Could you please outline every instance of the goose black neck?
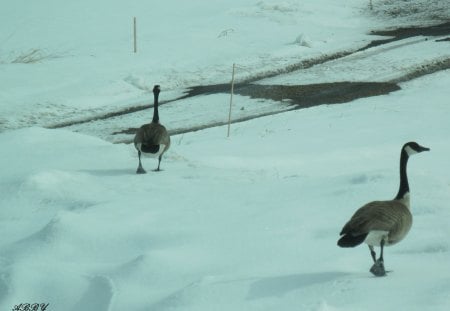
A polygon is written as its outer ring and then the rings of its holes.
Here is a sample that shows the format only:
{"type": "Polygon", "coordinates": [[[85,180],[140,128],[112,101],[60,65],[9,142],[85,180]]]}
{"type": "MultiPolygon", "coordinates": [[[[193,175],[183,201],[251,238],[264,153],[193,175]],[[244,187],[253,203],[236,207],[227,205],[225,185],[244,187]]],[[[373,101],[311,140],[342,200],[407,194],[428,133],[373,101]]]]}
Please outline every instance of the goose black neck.
{"type": "Polygon", "coordinates": [[[158,100],[159,92],[154,92],[154,110],[152,122],[155,123],[159,123],[158,103],[158,100]]]}
{"type": "Polygon", "coordinates": [[[398,193],[395,199],[400,199],[404,198],[405,194],[409,193],[409,185],[407,175],[407,164],[409,157],[406,151],[402,149],[400,160],[400,184],[398,193]]]}

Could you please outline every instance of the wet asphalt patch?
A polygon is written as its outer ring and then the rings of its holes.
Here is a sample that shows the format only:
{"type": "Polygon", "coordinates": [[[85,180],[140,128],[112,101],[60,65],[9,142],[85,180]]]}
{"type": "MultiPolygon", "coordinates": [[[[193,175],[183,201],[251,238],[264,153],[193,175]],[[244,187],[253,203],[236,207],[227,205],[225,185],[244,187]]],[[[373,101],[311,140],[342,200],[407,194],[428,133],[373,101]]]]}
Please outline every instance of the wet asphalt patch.
{"type": "MultiPolygon", "coordinates": [[[[336,104],[349,102],[356,99],[387,94],[391,92],[401,89],[396,83],[382,82],[334,82],[332,83],[325,83],[302,85],[272,85],[250,84],[239,84],[234,87],[234,93],[243,96],[248,96],[254,99],[263,99],[277,101],[288,101],[297,108],[306,108],[326,104],[336,104]]],[[[217,84],[219,85],[203,86],[190,88],[187,97],[220,93],[230,93],[230,84],[217,84]]]]}
{"type": "MultiPolygon", "coordinates": [[[[438,25],[429,26],[425,27],[412,27],[400,28],[389,30],[371,31],[370,35],[384,36],[389,38],[372,41],[366,46],[358,50],[359,51],[378,46],[405,39],[413,37],[423,36],[428,37],[437,37],[450,35],[450,22],[446,22],[438,25]]],[[[438,42],[445,41],[443,40],[435,40],[438,42]]]]}

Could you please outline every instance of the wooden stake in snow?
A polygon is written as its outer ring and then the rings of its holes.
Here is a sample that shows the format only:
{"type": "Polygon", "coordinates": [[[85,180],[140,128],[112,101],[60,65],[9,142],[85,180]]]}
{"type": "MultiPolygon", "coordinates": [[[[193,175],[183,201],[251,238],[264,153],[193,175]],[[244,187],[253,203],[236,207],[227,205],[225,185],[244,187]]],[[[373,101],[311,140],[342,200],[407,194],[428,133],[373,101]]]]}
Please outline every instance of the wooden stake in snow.
{"type": "Polygon", "coordinates": [[[231,136],[230,135],[231,116],[232,103],[233,99],[234,87],[235,67],[235,64],[233,63],[232,75],[231,84],[230,102],[229,112],[228,123],[228,128],[227,137],[231,136]]]}
{"type": "Polygon", "coordinates": [[[133,20],[133,37],[134,41],[133,39],[134,45],[134,53],[137,53],[137,26],[136,17],[134,17],[133,20]]]}

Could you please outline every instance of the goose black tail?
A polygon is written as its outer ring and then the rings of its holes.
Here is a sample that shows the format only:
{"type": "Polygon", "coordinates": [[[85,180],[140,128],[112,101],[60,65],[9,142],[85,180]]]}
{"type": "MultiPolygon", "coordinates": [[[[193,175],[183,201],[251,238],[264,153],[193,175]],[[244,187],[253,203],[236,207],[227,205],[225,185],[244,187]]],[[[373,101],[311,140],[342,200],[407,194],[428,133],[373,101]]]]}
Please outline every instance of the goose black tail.
{"type": "Polygon", "coordinates": [[[337,243],[339,247],[354,247],[360,244],[364,241],[367,236],[367,234],[357,235],[355,236],[349,233],[347,233],[340,238],[337,243]]]}
{"type": "Polygon", "coordinates": [[[141,147],[141,151],[145,153],[151,153],[155,154],[159,151],[160,147],[160,145],[144,144],[142,144],[141,147]]]}

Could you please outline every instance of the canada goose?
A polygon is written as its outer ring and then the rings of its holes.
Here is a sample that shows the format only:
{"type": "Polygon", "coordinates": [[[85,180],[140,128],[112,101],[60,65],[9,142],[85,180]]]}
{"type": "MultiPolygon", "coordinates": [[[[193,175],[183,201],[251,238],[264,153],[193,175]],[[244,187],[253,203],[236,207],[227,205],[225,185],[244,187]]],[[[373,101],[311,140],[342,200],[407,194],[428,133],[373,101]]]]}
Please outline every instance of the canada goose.
{"type": "Polygon", "coordinates": [[[138,152],[139,164],[136,173],[139,174],[143,174],[147,172],[142,168],[141,157],[141,153],[155,157],[158,157],[158,166],[155,171],[160,171],[160,164],[163,154],[170,148],[170,137],[165,127],[159,123],[158,103],[158,99],[160,91],[160,85],[155,85],[153,89],[154,99],[154,109],[153,118],[151,123],[142,125],[137,132],[134,138],[134,144],[138,152]]]}
{"type": "Polygon", "coordinates": [[[407,175],[407,162],[410,156],[430,149],[419,145],[415,142],[408,142],[401,148],[400,165],[400,184],[397,196],[392,200],[371,202],[359,208],[345,225],[340,233],[341,236],[337,243],[341,247],[354,247],[364,242],[368,244],[372,258],[374,263],[370,270],[375,276],[383,276],[387,274],[384,268],[383,247],[392,245],[402,240],[406,235],[410,229],[412,224],[412,215],[410,211],[409,185],[407,175]],[[380,246],[380,257],[376,260],[376,254],[373,246],[380,246]]]}

